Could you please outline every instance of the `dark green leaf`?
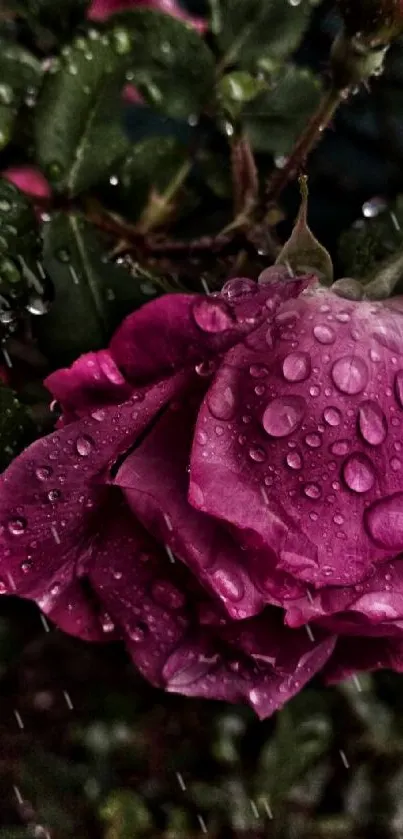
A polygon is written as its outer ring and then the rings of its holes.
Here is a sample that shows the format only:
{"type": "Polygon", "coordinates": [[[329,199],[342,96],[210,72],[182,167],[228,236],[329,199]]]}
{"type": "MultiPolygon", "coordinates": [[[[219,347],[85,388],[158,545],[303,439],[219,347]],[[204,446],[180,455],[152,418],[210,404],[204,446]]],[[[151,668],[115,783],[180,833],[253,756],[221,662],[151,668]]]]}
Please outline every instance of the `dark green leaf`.
{"type": "Polygon", "coordinates": [[[102,241],[91,225],[78,214],[60,214],[55,216],[45,228],[44,241],[44,264],[54,287],[54,300],[47,315],[35,322],[40,348],[55,365],[69,362],[83,352],[104,347],[114,329],[124,316],[164,290],[163,284],[144,272],[140,278],[121,266],[108,261],[102,241]]]}
{"type": "Polygon", "coordinates": [[[6,146],[12,138],[17,114],[24,99],[28,101],[34,97],[41,82],[42,72],[40,63],[29,51],[7,39],[0,37],[0,150],[6,146]]]}
{"type": "Polygon", "coordinates": [[[122,39],[125,33],[130,33],[131,44],[130,69],[127,78],[134,82],[151,104],[162,112],[176,118],[185,118],[200,112],[213,96],[215,80],[215,66],[212,53],[198,33],[186,24],[169,15],[152,10],[142,9],[134,9],[115,16],[115,37],[122,39]]]}
{"type": "Polygon", "coordinates": [[[267,88],[267,84],[264,80],[258,79],[246,71],[236,71],[225,75],[220,81],[217,88],[217,93],[220,104],[226,113],[233,119],[237,118],[243,107],[248,103],[255,99],[257,95],[267,88]]]}
{"type": "MultiPolygon", "coordinates": [[[[36,219],[32,206],[24,194],[8,181],[0,178],[0,321],[2,325],[10,324],[21,310],[25,308],[35,314],[43,312],[46,281],[40,262],[42,248],[36,219]]],[[[4,337],[3,327],[1,333],[4,337]]]]}
{"type": "Polygon", "coordinates": [[[38,229],[35,215],[32,205],[25,195],[7,180],[0,178],[0,254],[23,254],[38,244],[38,229]]]}
{"type": "Polygon", "coordinates": [[[14,0],[10,5],[26,20],[34,32],[41,40],[45,38],[48,44],[49,33],[56,37],[65,37],[84,20],[91,0],[63,0],[63,8],[52,0],[14,0]]]}
{"type": "Polygon", "coordinates": [[[345,275],[358,278],[370,277],[382,263],[402,248],[403,240],[403,196],[398,196],[395,203],[390,205],[369,201],[364,207],[367,216],[358,220],[346,231],[341,236],[339,244],[339,255],[345,275]]]}
{"type": "Polygon", "coordinates": [[[115,162],[126,154],[129,144],[122,125],[121,92],[124,81],[123,57],[118,55],[113,40],[93,29],[86,38],[77,37],[72,45],[63,49],[61,60],[56,60],[45,79],[36,110],[36,136],[37,158],[56,190],[75,195],[105,177],[115,162]]]}
{"type": "Polygon", "coordinates": [[[0,387],[0,470],[4,470],[14,457],[33,439],[35,430],[32,422],[25,409],[18,400],[14,392],[7,387],[1,384],[0,387]]]}
{"type": "Polygon", "coordinates": [[[329,747],[332,734],[331,724],[327,714],[323,696],[312,690],[306,690],[294,698],[278,715],[275,736],[266,743],[262,751],[260,760],[261,788],[266,788],[274,809],[278,807],[280,802],[284,803],[293,785],[300,781],[311,767],[319,760],[329,747]]]}
{"type": "Polygon", "coordinates": [[[275,74],[269,90],[259,95],[251,102],[246,105],[243,114],[244,125],[253,147],[256,151],[267,152],[281,155],[289,153],[295,141],[319,102],[321,93],[321,82],[309,69],[288,65],[285,69],[275,74]]]}
{"type": "Polygon", "coordinates": [[[131,218],[138,218],[142,211],[148,203],[152,191],[161,195],[167,188],[188,157],[188,149],[173,137],[149,137],[134,146],[123,163],[119,174],[120,196],[123,200],[131,218]]]}
{"type": "Polygon", "coordinates": [[[222,64],[227,66],[235,63],[245,66],[256,66],[262,61],[283,59],[291,54],[298,45],[308,24],[312,5],[310,0],[303,0],[297,5],[293,6],[285,0],[227,0],[221,0],[220,4],[214,1],[214,27],[220,48],[224,54],[222,64]]]}
{"type": "Polygon", "coordinates": [[[152,820],[147,808],[144,800],[137,793],[127,790],[114,790],[107,798],[101,810],[101,819],[108,824],[108,835],[117,837],[115,839],[133,839],[134,836],[141,836],[144,832],[149,830],[152,824],[152,820]]]}

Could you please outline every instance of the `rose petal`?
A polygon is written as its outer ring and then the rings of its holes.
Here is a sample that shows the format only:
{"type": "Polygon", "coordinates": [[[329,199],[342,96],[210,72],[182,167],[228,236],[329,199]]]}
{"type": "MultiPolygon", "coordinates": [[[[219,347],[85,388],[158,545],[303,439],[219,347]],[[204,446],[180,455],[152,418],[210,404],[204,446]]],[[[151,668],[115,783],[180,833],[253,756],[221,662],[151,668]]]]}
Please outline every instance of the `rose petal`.
{"type": "MultiPolygon", "coordinates": [[[[204,434],[203,452],[194,444],[191,463],[191,482],[204,492],[204,510],[238,528],[239,538],[246,549],[260,541],[261,548],[276,554],[278,570],[315,586],[352,585],[370,576],[376,564],[393,557],[403,546],[403,463],[399,458],[403,400],[400,390],[398,345],[403,355],[403,321],[401,313],[380,304],[346,301],[328,292],[314,292],[282,306],[275,319],[276,327],[267,334],[264,326],[254,331],[253,336],[229,351],[204,401],[197,424],[196,435],[204,434]],[[220,437],[216,435],[217,405],[222,413],[220,437]],[[225,415],[221,405],[232,403],[232,416],[225,415]]],[[[190,500],[198,508],[198,500],[191,491],[190,500]]]]}
{"type": "Polygon", "coordinates": [[[137,384],[152,381],[187,365],[194,365],[225,351],[244,336],[254,331],[260,323],[270,321],[279,305],[290,297],[296,296],[307,283],[306,277],[290,282],[272,282],[260,287],[251,280],[233,279],[224,288],[221,296],[209,296],[176,294],[166,295],[152,301],[127,317],[112,339],[110,348],[113,358],[127,380],[137,384]]]}
{"type": "MultiPolygon", "coordinates": [[[[105,496],[105,483],[109,478],[109,470],[119,456],[133,444],[138,435],[142,434],[156,414],[178,391],[184,380],[177,376],[148,390],[141,402],[130,401],[119,407],[105,409],[101,421],[94,419],[84,419],[34,443],[10,465],[0,478],[0,527],[1,559],[0,574],[2,591],[12,593],[44,603],[51,596],[52,588],[58,587],[57,605],[54,612],[55,620],[66,600],[64,593],[76,579],[85,574],[94,536],[102,527],[105,496]]],[[[93,606],[88,600],[83,622],[89,626],[93,620],[93,606]]],[[[51,612],[52,604],[50,599],[47,609],[51,612]]],[[[86,600],[82,597],[83,611],[86,600]]]]}
{"type": "Polygon", "coordinates": [[[116,404],[126,401],[133,392],[132,386],[128,384],[120,372],[108,350],[103,350],[95,353],[91,352],[81,356],[68,368],[60,369],[48,376],[44,383],[55,399],[63,405],[64,413],[69,415],[69,420],[83,416],[112,404],[116,404]]]}
{"type": "Polygon", "coordinates": [[[403,672],[403,642],[396,639],[382,638],[339,638],[332,656],[324,668],[323,677],[328,684],[333,684],[350,677],[360,672],[373,671],[381,669],[391,669],[397,672],[403,672]]]}
{"type": "MultiPolygon", "coordinates": [[[[164,544],[188,566],[200,581],[219,597],[232,618],[242,618],[255,613],[263,607],[264,600],[244,569],[245,559],[240,549],[225,529],[202,512],[197,511],[190,506],[187,499],[188,481],[187,467],[195,418],[195,408],[189,396],[185,396],[185,403],[172,405],[158,421],[144,440],[124,461],[115,478],[115,484],[122,488],[129,505],[136,517],[154,537],[164,544]]],[[[196,402],[196,406],[200,399],[196,391],[196,402]]]]}
{"type": "Polygon", "coordinates": [[[191,605],[178,569],[172,567],[162,547],[144,531],[124,502],[118,502],[111,511],[106,510],[102,529],[93,551],[93,559],[89,568],[89,579],[94,590],[110,616],[111,626],[115,625],[124,636],[126,646],[143,675],[156,685],[163,685],[162,670],[167,658],[183,639],[188,630],[191,612],[191,605]]]}
{"type": "Polygon", "coordinates": [[[51,189],[44,175],[37,168],[25,165],[16,167],[9,167],[1,173],[1,176],[12,183],[20,190],[35,198],[49,198],[51,195],[51,189]]]}
{"type": "Polygon", "coordinates": [[[387,635],[402,634],[403,620],[403,558],[398,558],[392,562],[382,565],[366,580],[361,584],[349,587],[328,587],[316,592],[311,592],[303,597],[286,603],[286,621],[289,626],[297,627],[314,620],[340,634],[387,635]]]}
{"type": "Polygon", "coordinates": [[[291,632],[282,626],[280,617],[271,613],[275,610],[267,610],[262,616],[230,625],[222,634],[229,646],[221,651],[218,642],[209,646],[207,642],[202,656],[190,645],[182,645],[168,660],[164,670],[168,690],[191,696],[202,696],[206,698],[224,699],[232,702],[247,701],[262,719],[269,716],[280,707],[322,668],[334,649],[336,638],[322,635],[316,642],[301,632],[291,632]]]}
{"type": "Polygon", "coordinates": [[[202,34],[207,28],[207,22],[199,18],[195,18],[190,15],[174,0],[93,0],[88,13],[88,18],[94,20],[105,20],[112,14],[135,8],[143,7],[158,10],[190,24],[202,34]]]}

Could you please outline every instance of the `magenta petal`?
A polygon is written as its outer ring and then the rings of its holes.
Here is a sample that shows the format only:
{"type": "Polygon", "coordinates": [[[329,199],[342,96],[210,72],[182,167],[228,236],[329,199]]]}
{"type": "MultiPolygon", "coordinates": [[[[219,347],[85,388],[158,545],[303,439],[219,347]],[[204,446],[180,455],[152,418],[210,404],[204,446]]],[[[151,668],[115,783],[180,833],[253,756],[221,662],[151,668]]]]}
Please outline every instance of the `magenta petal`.
{"type": "Polygon", "coordinates": [[[200,696],[236,702],[247,701],[261,718],[268,717],[279,708],[323,667],[332,653],[336,639],[323,633],[314,641],[304,632],[293,632],[282,626],[280,614],[274,614],[274,610],[267,610],[262,616],[233,624],[220,632],[226,646],[222,647],[217,641],[214,647],[205,637],[205,646],[202,656],[191,643],[180,646],[167,661],[164,670],[168,690],[191,696],[200,696]]]}
{"type": "Polygon", "coordinates": [[[23,166],[9,167],[1,173],[2,177],[14,184],[17,188],[26,193],[34,198],[49,198],[51,195],[51,189],[44,175],[37,169],[27,165],[23,166]]]}
{"type": "MultiPolygon", "coordinates": [[[[356,584],[368,577],[378,564],[392,558],[403,546],[402,506],[403,464],[399,457],[403,402],[397,346],[403,353],[403,316],[394,306],[343,300],[329,292],[315,291],[283,305],[276,314],[274,328],[261,327],[228,352],[199,413],[196,435],[203,435],[204,447],[193,445],[190,482],[203,490],[203,510],[236,526],[243,546],[259,545],[276,556],[278,570],[316,587],[356,584]],[[215,432],[219,419],[220,435],[215,432]]],[[[190,501],[199,508],[199,499],[190,493],[190,501]]]]}
{"type": "Polygon", "coordinates": [[[348,587],[327,587],[317,592],[306,593],[303,597],[287,602],[286,622],[289,626],[297,627],[314,620],[339,634],[364,635],[403,635],[403,559],[399,558],[381,566],[366,580],[360,585],[348,587]]]}
{"type": "Polygon", "coordinates": [[[323,677],[328,684],[333,684],[350,677],[360,672],[373,671],[381,669],[389,669],[399,672],[403,672],[403,642],[396,639],[384,638],[340,638],[330,659],[324,668],[323,677]]]}
{"type": "MultiPolygon", "coordinates": [[[[190,506],[187,499],[188,485],[187,469],[195,410],[192,406],[190,396],[186,395],[184,405],[175,404],[167,410],[140,445],[125,460],[118,472],[115,483],[122,488],[129,505],[136,517],[158,541],[164,544],[190,568],[200,582],[219,597],[232,618],[243,618],[259,611],[265,602],[244,568],[245,560],[237,544],[220,524],[190,506]]],[[[197,488],[193,486],[193,492],[197,494],[197,488]]]]}
{"type": "Polygon", "coordinates": [[[113,404],[126,401],[133,392],[132,386],[128,384],[117,367],[109,351],[104,350],[97,352],[91,352],[81,356],[68,368],[60,369],[47,377],[45,383],[55,399],[59,402],[70,419],[80,417],[113,404]]]}
{"type": "Polygon", "coordinates": [[[102,611],[93,600],[89,601],[87,591],[83,586],[83,580],[78,577],[68,582],[64,576],[60,581],[56,580],[42,595],[37,597],[36,601],[41,610],[56,624],[58,628],[67,633],[87,641],[105,641],[105,635],[102,623],[102,611]]]}
{"type": "MultiPolygon", "coordinates": [[[[1,590],[42,602],[52,596],[52,590],[58,586],[58,603],[66,590],[78,576],[85,575],[91,552],[94,536],[102,526],[105,495],[105,482],[109,480],[109,470],[118,457],[127,449],[146,428],[155,415],[177,392],[184,380],[178,377],[151,388],[140,402],[131,401],[117,408],[105,409],[101,421],[94,419],[84,419],[34,443],[7,468],[0,480],[0,522],[1,562],[0,566],[1,590]]],[[[84,624],[92,622],[89,615],[83,617],[84,624]]],[[[88,603],[88,608],[92,614],[92,604],[88,603]]]]}
{"type": "Polygon", "coordinates": [[[128,381],[138,384],[155,380],[185,366],[199,364],[208,359],[213,359],[257,328],[261,323],[270,322],[279,305],[290,297],[295,296],[305,287],[307,280],[303,278],[290,282],[275,282],[259,286],[250,280],[240,278],[229,281],[224,288],[221,295],[213,296],[174,294],[166,295],[152,301],[127,317],[112,339],[110,349],[116,363],[128,381]]]}
{"type": "Polygon", "coordinates": [[[175,0],[93,0],[88,13],[88,18],[94,20],[105,20],[113,13],[124,11],[135,8],[143,7],[157,10],[187,22],[201,33],[207,30],[207,23],[200,18],[194,18],[186,12],[184,8],[175,0]]]}
{"type": "Polygon", "coordinates": [[[105,512],[101,536],[97,544],[89,571],[89,579],[95,592],[111,619],[110,628],[116,627],[123,634],[126,645],[136,664],[145,677],[158,686],[162,684],[162,670],[167,659],[188,631],[191,608],[179,574],[171,564],[165,552],[144,530],[124,503],[119,503],[111,512],[110,516],[105,512]]]}

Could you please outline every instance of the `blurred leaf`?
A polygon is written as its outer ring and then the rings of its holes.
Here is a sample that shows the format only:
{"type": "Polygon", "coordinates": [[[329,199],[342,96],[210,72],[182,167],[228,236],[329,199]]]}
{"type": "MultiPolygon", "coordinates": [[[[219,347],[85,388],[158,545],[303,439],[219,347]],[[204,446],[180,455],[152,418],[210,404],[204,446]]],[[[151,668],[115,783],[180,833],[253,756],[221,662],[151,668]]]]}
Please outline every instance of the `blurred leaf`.
{"type": "Polygon", "coordinates": [[[270,800],[273,804],[273,812],[277,807],[279,802],[283,801],[283,807],[291,789],[305,774],[328,750],[332,733],[331,725],[323,698],[320,693],[310,690],[305,690],[285,706],[278,715],[275,735],[264,746],[261,754],[259,780],[260,789],[268,790],[270,800]]]}
{"type": "Polygon", "coordinates": [[[81,353],[104,347],[112,332],[124,316],[163,290],[163,284],[153,283],[153,277],[144,272],[141,280],[121,266],[108,261],[102,241],[92,226],[77,214],[58,214],[46,225],[44,233],[44,264],[54,287],[54,300],[48,313],[36,323],[38,340],[41,348],[54,365],[68,363],[81,353]]]}
{"type": "Polygon", "coordinates": [[[144,96],[157,110],[176,118],[185,118],[199,114],[214,94],[215,80],[215,65],[212,53],[199,34],[188,25],[167,14],[152,10],[142,9],[134,9],[114,16],[116,44],[130,36],[130,68],[126,79],[134,82],[144,96]]]}
{"type": "Polygon", "coordinates": [[[227,112],[232,119],[237,118],[242,109],[245,104],[250,102],[257,97],[257,95],[267,88],[267,83],[263,80],[257,78],[245,71],[235,71],[224,75],[218,84],[217,91],[218,98],[222,108],[227,112]]]}
{"type": "Polygon", "coordinates": [[[33,31],[42,40],[45,36],[47,44],[50,32],[56,38],[68,36],[70,32],[84,20],[91,0],[63,0],[63,13],[61,14],[60,6],[52,0],[12,0],[9,5],[25,18],[33,31]]]}
{"type": "Polygon", "coordinates": [[[134,839],[142,835],[152,827],[151,817],[143,799],[137,794],[128,790],[116,790],[111,792],[101,810],[101,818],[107,825],[107,829],[105,835],[105,839],[134,839]]]}
{"type": "Polygon", "coordinates": [[[312,6],[309,0],[302,0],[296,5],[283,0],[224,0],[215,0],[213,7],[213,30],[217,36],[219,46],[224,54],[222,64],[226,66],[236,63],[242,66],[258,66],[260,61],[283,59],[290,55],[299,44],[308,24],[312,6]]]}
{"type": "Polygon", "coordinates": [[[383,262],[388,259],[403,246],[403,196],[398,196],[395,201],[389,205],[376,199],[371,200],[364,205],[365,212],[374,214],[373,215],[359,219],[346,231],[341,235],[339,243],[339,256],[345,276],[360,278],[370,277],[383,262]]]}
{"type": "Polygon", "coordinates": [[[42,248],[36,218],[31,204],[24,194],[6,180],[0,178],[0,323],[6,325],[10,323],[18,311],[25,307],[34,314],[41,314],[44,307],[43,301],[46,293],[46,279],[40,261],[42,248]]]}
{"type": "Polygon", "coordinates": [[[246,106],[243,115],[243,123],[253,147],[256,151],[282,155],[289,152],[307,121],[319,103],[321,92],[321,84],[319,78],[313,74],[310,70],[292,65],[288,65],[273,75],[270,89],[260,94],[246,106]]]}
{"type": "Polygon", "coordinates": [[[41,82],[42,72],[40,62],[27,50],[8,39],[0,37],[0,150],[6,146],[12,138],[17,114],[25,98],[34,97],[41,82]]]}
{"type": "Polygon", "coordinates": [[[122,165],[118,175],[119,199],[123,199],[128,214],[132,219],[138,218],[148,203],[152,192],[161,195],[168,187],[186,161],[189,155],[188,149],[174,137],[149,137],[133,146],[122,165]]]}
{"type": "Polygon", "coordinates": [[[203,179],[211,191],[220,199],[231,199],[233,187],[232,180],[230,158],[221,152],[209,150],[211,149],[201,148],[197,156],[197,166],[203,179]]]}
{"type": "Polygon", "coordinates": [[[36,140],[37,158],[55,189],[74,195],[86,189],[106,176],[115,162],[127,152],[129,142],[123,129],[121,98],[121,93],[124,82],[124,59],[117,51],[116,45],[112,38],[93,29],[86,38],[77,37],[72,45],[63,49],[61,59],[56,59],[45,78],[36,110],[36,140]]]}
{"type": "Polygon", "coordinates": [[[8,253],[13,255],[24,254],[38,243],[38,226],[32,205],[23,192],[5,179],[0,178],[0,254],[8,253]]]}
{"type": "Polygon", "coordinates": [[[7,387],[1,384],[0,387],[0,470],[4,470],[11,461],[35,436],[35,428],[23,405],[18,400],[15,393],[7,387]]]}

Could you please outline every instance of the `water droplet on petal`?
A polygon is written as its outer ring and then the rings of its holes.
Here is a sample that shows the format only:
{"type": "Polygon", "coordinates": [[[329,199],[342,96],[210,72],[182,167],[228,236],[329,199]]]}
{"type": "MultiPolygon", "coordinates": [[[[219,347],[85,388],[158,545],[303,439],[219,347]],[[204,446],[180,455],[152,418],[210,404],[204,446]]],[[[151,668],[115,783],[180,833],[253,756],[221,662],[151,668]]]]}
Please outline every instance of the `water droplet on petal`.
{"type": "Polygon", "coordinates": [[[345,462],[342,468],[344,480],[348,487],[357,493],[364,493],[371,489],[375,480],[375,474],[372,463],[366,455],[359,453],[353,453],[345,462]]]}
{"type": "Polygon", "coordinates": [[[342,525],[344,522],[344,517],[340,514],[335,514],[333,518],[334,523],[338,525],[342,525]]]}
{"type": "Polygon", "coordinates": [[[381,445],[384,441],[387,435],[387,423],[386,418],[381,408],[376,402],[368,400],[359,406],[358,415],[358,424],[361,435],[366,442],[374,446],[381,445]]]}
{"type": "Polygon", "coordinates": [[[244,592],[244,587],[241,579],[231,572],[231,573],[224,569],[219,569],[212,574],[215,588],[222,597],[236,603],[243,598],[244,592]]]}
{"type": "Polygon", "coordinates": [[[143,641],[146,635],[146,630],[140,626],[138,625],[129,631],[129,635],[130,639],[136,643],[143,641]]]}
{"type": "Polygon", "coordinates": [[[196,373],[201,377],[209,377],[215,372],[216,368],[216,362],[212,360],[206,360],[196,365],[195,368],[196,373]]]}
{"type": "Polygon", "coordinates": [[[339,425],[341,421],[342,414],[336,407],[330,406],[325,409],[323,414],[325,422],[330,426],[335,427],[339,425]]]}
{"type": "Polygon", "coordinates": [[[76,448],[77,452],[80,456],[84,457],[88,456],[91,452],[94,446],[94,442],[89,436],[83,435],[77,438],[76,443],[76,448]]]}
{"type": "Polygon", "coordinates": [[[306,435],[305,440],[306,444],[311,448],[319,448],[321,445],[321,438],[318,434],[314,433],[313,433],[306,435]]]}
{"type": "Polygon", "coordinates": [[[350,445],[348,440],[339,440],[331,445],[330,449],[331,453],[338,456],[342,456],[346,455],[349,449],[349,445],[350,445]]]}
{"type": "Polygon", "coordinates": [[[212,415],[217,419],[224,420],[230,420],[234,414],[235,408],[235,399],[233,391],[229,386],[224,387],[217,385],[209,393],[207,397],[207,403],[212,415]]]}
{"type": "Polygon", "coordinates": [[[226,309],[224,304],[219,302],[201,298],[193,305],[193,316],[196,323],[202,331],[209,333],[220,333],[232,327],[233,323],[230,314],[226,309]]]}
{"type": "Polygon", "coordinates": [[[96,421],[101,422],[105,419],[106,415],[106,411],[103,409],[98,409],[91,413],[91,417],[96,420],[96,421]]]}
{"type": "Polygon", "coordinates": [[[115,625],[108,613],[104,613],[101,620],[101,624],[102,628],[105,633],[109,633],[113,631],[115,629],[115,625]]]}
{"type": "Polygon", "coordinates": [[[33,565],[32,561],[28,560],[21,563],[21,569],[24,574],[26,574],[32,569],[33,565]]]}
{"type": "Polygon", "coordinates": [[[302,422],[306,409],[306,402],[302,397],[291,395],[273,399],[266,408],[262,418],[263,427],[267,434],[274,437],[282,437],[287,436],[297,429],[302,422]]]}
{"type": "Polygon", "coordinates": [[[235,299],[257,293],[258,288],[257,284],[253,280],[246,278],[236,278],[230,280],[225,283],[221,291],[221,296],[230,301],[237,300],[235,299]]]}
{"type": "Polygon", "coordinates": [[[370,536],[375,543],[386,549],[399,550],[403,549],[403,492],[397,492],[378,501],[371,505],[365,512],[365,520],[367,529],[370,536]]]}
{"type": "Polygon", "coordinates": [[[255,447],[251,447],[249,450],[249,454],[250,458],[256,462],[260,463],[265,461],[266,459],[266,453],[263,448],[257,446],[255,447]]]}
{"type": "Polygon", "coordinates": [[[365,363],[360,357],[350,356],[345,356],[336,361],[332,369],[332,378],[337,388],[343,393],[351,395],[355,395],[361,392],[367,384],[368,378],[368,371],[365,363]]]}
{"type": "Polygon", "coordinates": [[[319,324],[314,327],[313,332],[314,336],[319,343],[324,344],[330,344],[334,343],[335,339],[335,335],[334,330],[330,327],[324,324],[319,324]]]}
{"type": "Polygon", "coordinates": [[[344,323],[348,322],[350,319],[350,314],[345,311],[341,311],[336,314],[336,318],[339,322],[344,323]]]}
{"type": "Polygon", "coordinates": [[[403,370],[400,370],[396,373],[394,386],[396,399],[400,407],[403,408],[403,370]]]}
{"type": "Polygon", "coordinates": [[[48,499],[52,502],[55,502],[60,499],[61,495],[60,491],[56,489],[52,490],[50,490],[47,495],[48,499]]]}
{"type": "Polygon", "coordinates": [[[44,481],[48,479],[52,476],[52,469],[49,467],[43,466],[45,467],[38,467],[35,471],[36,476],[40,481],[44,481]]]}
{"type": "Polygon", "coordinates": [[[309,376],[311,372],[311,359],[307,352],[296,352],[295,353],[291,353],[284,359],[282,367],[284,377],[287,381],[298,382],[306,380],[309,376]]]}
{"type": "Polygon", "coordinates": [[[302,459],[299,453],[295,451],[291,451],[293,452],[288,453],[286,458],[286,462],[289,467],[290,468],[298,472],[302,467],[302,459]]]}
{"type": "Polygon", "coordinates": [[[400,322],[402,318],[390,317],[386,320],[378,322],[373,332],[373,336],[378,342],[380,344],[390,350],[399,354],[403,354],[403,324],[400,322]]]}
{"type": "Polygon", "coordinates": [[[392,470],[396,472],[401,470],[401,461],[396,457],[395,457],[391,459],[390,463],[392,470]]]}
{"type": "Polygon", "coordinates": [[[8,523],[8,529],[11,534],[17,536],[23,534],[27,526],[27,521],[23,518],[13,518],[8,523]]]}
{"type": "Polygon", "coordinates": [[[305,496],[311,499],[316,500],[320,498],[322,493],[319,485],[315,483],[309,483],[304,485],[303,491],[305,496]]]}
{"type": "Polygon", "coordinates": [[[185,604],[185,595],[168,581],[156,581],[152,587],[152,598],[158,603],[171,609],[179,609],[185,604]]]}
{"type": "Polygon", "coordinates": [[[262,378],[268,375],[268,368],[261,364],[254,364],[256,365],[251,365],[249,369],[250,375],[254,378],[262,378]]]}

